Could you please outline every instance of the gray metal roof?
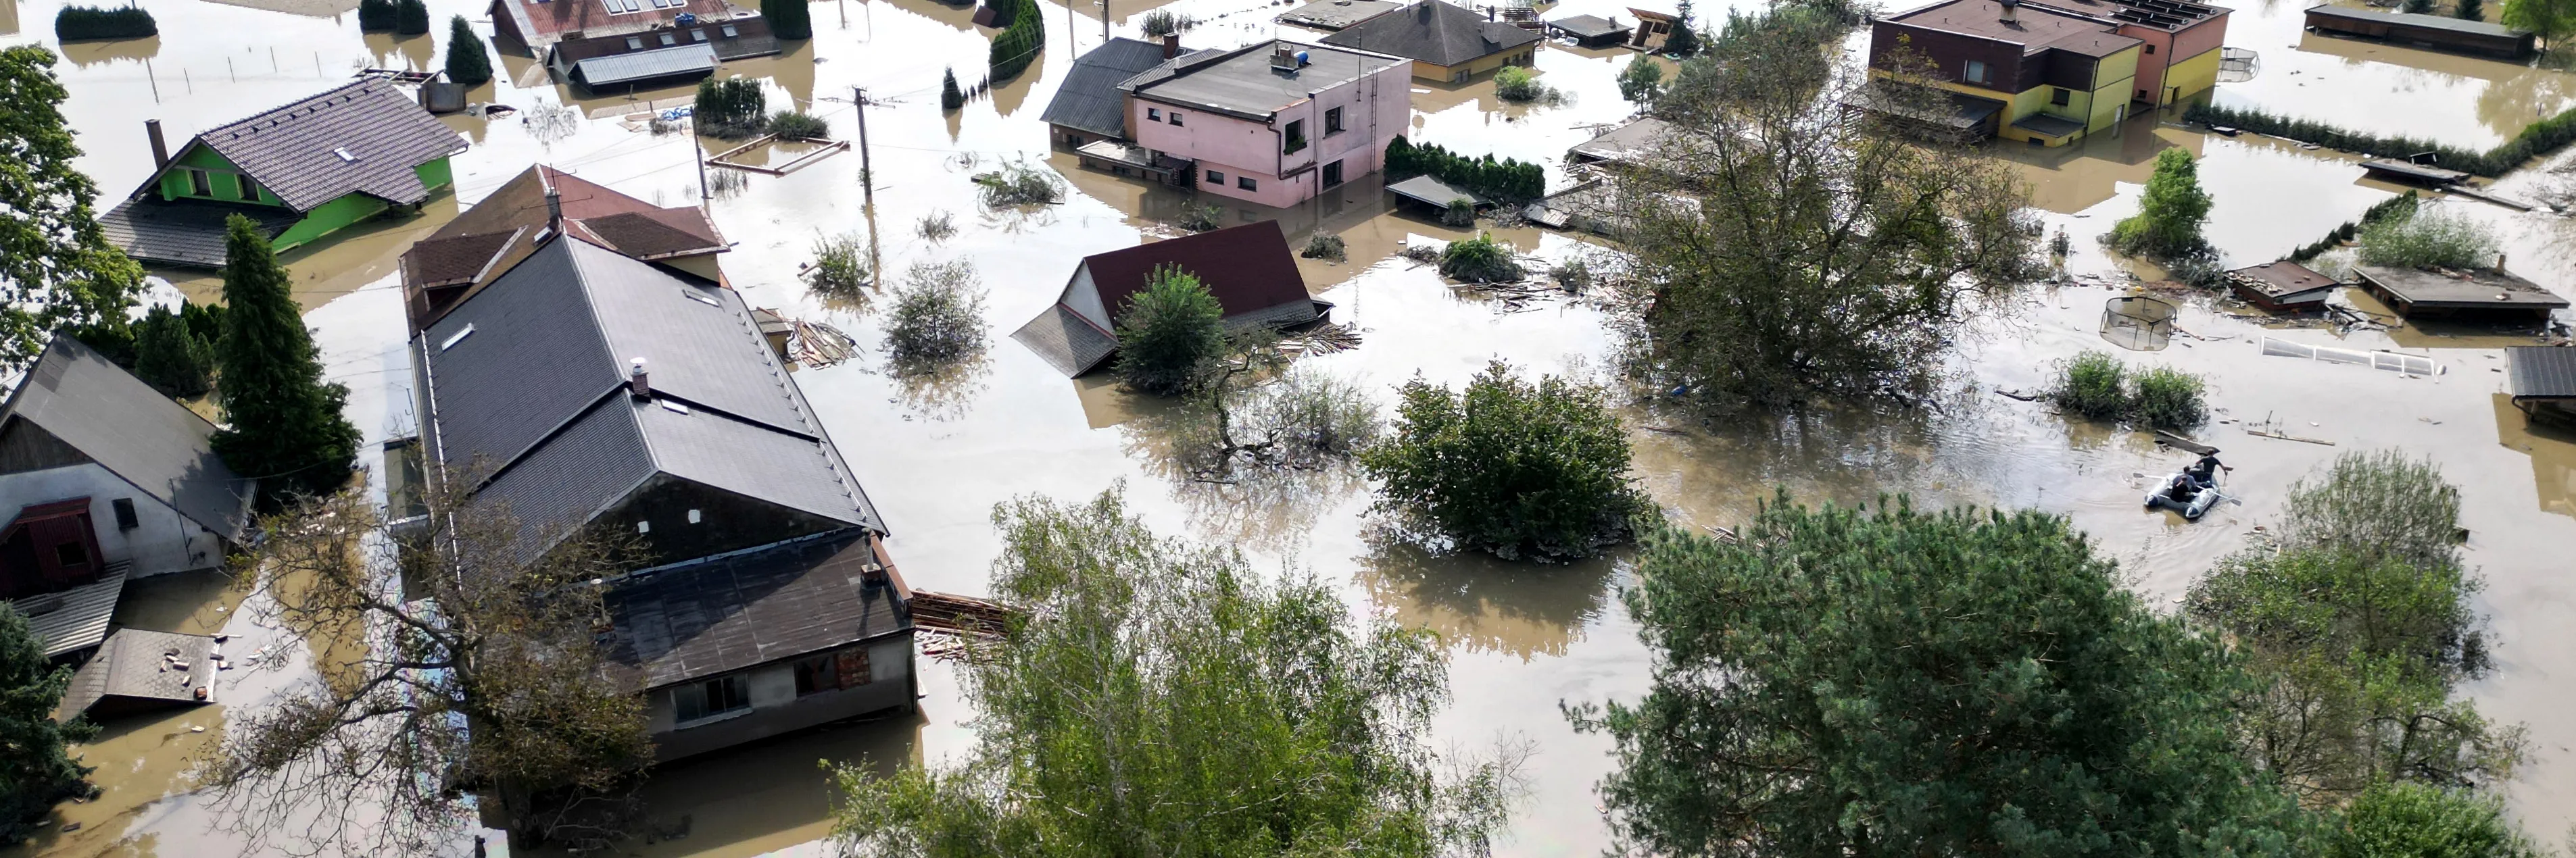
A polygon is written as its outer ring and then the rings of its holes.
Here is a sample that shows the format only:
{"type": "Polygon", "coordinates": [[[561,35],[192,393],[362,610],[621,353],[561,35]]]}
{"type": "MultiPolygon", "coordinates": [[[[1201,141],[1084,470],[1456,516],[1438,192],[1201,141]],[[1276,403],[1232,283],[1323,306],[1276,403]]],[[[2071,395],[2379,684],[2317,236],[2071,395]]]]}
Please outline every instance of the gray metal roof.
{"type": "Polygon", "coordinates": [[[1540,34],[1501,22],[1488,20],[1485,15],[1438,0],[1424,0],[1411,6],[1368,19],[1321,39],[1324,44],[1396,55],[1435,65],[1452,66],[1540,41],[1540,34]]]}
{"type": "Polygon", "coordinates": [[[592,87],[682,75],[712,73],[719,63],[715,49],[709,44],[694,43],[590,58],[573,63],[573,75],[582,82],[592,87]]]}
{"type": "Polygon", "coordinates": [[[1641,163],[1673,136],[1673,128],[1668,122],[1650,117],[1640,117],[1623,124],[1569,149],[1569,161],[1575,163],[1598,161],[1633,165],[1641,163]]]}
{"type": "Polygon", "coordinates": [[[1386,189],[1390,192],[1437,207],[1448,207],[1454,201],[1461,198],[1468,199],[1473,206],[1487,205],[1488,201],[1479,196],[1426,174],[1417,176],[1388,185],[1386,189]]]}
{"type": "Polygon", "coordinates": [[[2513,399],[2576,399],[2576,347],[2507,347],[2506,351],[2509,368],[2509,390],[2513,399]]]}
{"type": "Polygon", "coordinates": [[[2438,15],[2397,12],[2388,12],[2328,5],[2307,8],[2306,14],[2412,27],[2443,30],[2467,34],[2511,39],[2531,36],[2530,32],[2487,22],[2467,20],[2438,15]]]}
{"type": "Polygon", "coordinates": [[[1402,7],[1402,4],[1385,0],[1314,0],[1276,17],[1280,22],[1326,30],[1339,30],[1402,7]]]}
{"type": "Polygon", "coordinates": [[[615,631],[611,660],[639,670],[644,688],[655,688],[835,648],[911,629],[911,618],[892,586],[867,584],[865,567],[876,560],[865,534],[847,532],[653,570],[617,584],[603,598],[615,631]]]}
{"type": "Polygon", "coordinates": [[[1140,97],[1188,107],[1217,111],[1259,121],[1267,120],[1280,108],[1307,98],[1309,94],[1405,62],[1399,58],[1350,49],[1273,40],[1255,43],[1220,54],[1195,54],[1143,74],[1121,87],[1140,97]],[[1274,71],[1270,62],[1274,45],[1308,54],[1308,63],[1292,72],[1274,71]]]}
{"type": "Polygon", "coordinates": [[[230,214],[242,214],[253,219],[264,236],[273,239],[302,219],[296,212],[272,206],[242,205],[193,200],[164,201],[152,196],[122,201],[98,218],[104,238],[130,257],[148,264],[218,268],[226,261],[226,220],[230,214]]]}
{"type": "Polygon", "coordinates": [[[1124,99],[1118,85],[1162,62],[1164,58],[1160,44],[1127,38],[1117,38],[1078,57],[1041,117],[1043,122],[1074,128],[1113,138],[1125,137],[1123,114],[1124,99]]]}
{"type": "MultiPolygon", "coordinates": [[[[367,78],[203,132],[192,143],[206,145],[246,172],[297,212],[306,212],[349,193],[365,193],[403,206],[424,201],[430,193],[414,171],[417,166],[466,150],[465,140],[384,79],[367,78]]],[[[148,181],[134,196],[149,193],[156,185],[148,181]]]]}
{"type": "Polygon", "coordinates": [[[1592,38],[1631,31],[1630,27],[1619,25],[1615,21],[1592,15],[1577,15],[1561,19],[1546,22],[1548,26],[1565,32],[1580,38],[1592,38]]]}
{"type": "Polygon", "coordinates": [[[31,631],[44,642],[45,657],[50,658],[99,644],[105,638],[131,564],[126,561],[108,563],[98,580],[68,590],[19,598],[13,602],[29,619],[31,631]]]}
{"type": "Polygon", "coordinates": [[[529,527],[571,527],[608,508],[656,472],[698,482],[831,519],[881,529],[882,525],[739,295],[714,283],[627,257],[576,238],[559,238],[547,244],[426,329],[415,342],[429,373],[428,443],[439,462],[494,470],[477,497],[504,502],[529,527]],[[625,392],[629,360],[644,357],[653,401],[639,401],[625,392]]]}
{"type": "Polygon", "coordinates": [[[239,543],[248,535],[255,481],[237,476],[210,447],[214,426],[69,336],[57,336],[9,399],[2,419],[25,419],[77,449],[136,488],[219,536],[239,543]]]}

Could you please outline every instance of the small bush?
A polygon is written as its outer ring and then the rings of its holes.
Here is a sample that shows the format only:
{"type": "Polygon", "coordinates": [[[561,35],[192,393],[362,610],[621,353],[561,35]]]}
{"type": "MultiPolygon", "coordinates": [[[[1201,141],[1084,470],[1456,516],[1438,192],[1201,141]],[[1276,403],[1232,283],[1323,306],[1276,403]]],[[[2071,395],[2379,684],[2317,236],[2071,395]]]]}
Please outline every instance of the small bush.
{"type": "Polygon", "coordinates": [[[361,32],[390,32],[395,29],[399,15],[395,0],[361,0],[355,12],[361,32]]]}
{"type": "Polygon", "coordinates": [[[2435,212],[2419,212],[2408,217],[2386,219],[2363,228],[2359,234],[2359,261],[2366,265],[2411,268],[2437,267],[2475,270],[2493,265],[2501,242],[2486,224],[2466,217],[2435,212]]]}
{"type": "Polygon", "coordinates": [[[151,14],[138,6],[103,8],[80,6],[66,6],[57,13],[55,27],[58,39],[64,41],[130,39],[151,37],[158,34],[157,23],[151,14]]]}
{"type": "Polygon", "coordinates": [[[1452,200],[1441,213],[1440,222],[1445,226],[1461,228],[1472,227],[1476,219],[1476,211],[1473,202],[1467,198],[1461,197],[1452,200]]]}
{"type": "Polygon", "coordinates": [[[776,135],[779,140],[790,142],[802,142],[828,139],[830,132],[829,124],[823,118],[791,110],[779,112],[769,118],[767,127],[769,132],[776,135]]]}
{"type": "Polygon", "coordinates": [[[1494,77],[1497,96],[1505,101],[1528,102],[1543,99],[1552,93],[1551,89],[1538,81],[1534,73],[1529,68],[1518,66],[1506,66],[1498,71],[1494,77]]]}
{"type": "Polygon", "coordinates": [[[1193,233],[1213,231],[1223,226],[1222,217],[1225,209],[1210,204],[1209,206],[1185,206],[1181,215],[1175,220],[1174,225],[1193,233]]]}
{"type": "Polygon", "coordinates": [[[1490,233],[1479,233],[1478,237],[1453,241],[1441,254],[1439,270],[1443,276],[1464,282],[1481,283],[1494,283],[1514,281],[1523,278],[1524,272],[1513,258],[1511,248],[1491,238],[1490,233]]]}
{"type": "Polygon", "coordinates": [[[945,263],[914,263],[905,273],[904,284],[891,291],[892,305],[887,318],[885,355],[898,376],[931,373],[981,352],[985,348],[984,297],[972,265],[962,260],[945,263]]]}
{"type": "Polygon", "coordinates": [[[1156,39],[1188,30],[1197,23],[1194,19],[1180,15],[1168,9],[1157,9],[1147,13],[1141,25],[1145,36],[1156,39]]]}
{"type": "Polygon", "coordinates": [[[2481,858],[2536,858],[2551,854],[2514,827],[2500,799],[2490,794],[2407,781],[2397,781],[2369,786],[2343,810],[2341,829],[2330,836],[2325,858],[2388,858],[2392,856],[2477,856],[2481,858]]]}
{"type": "Polygon", "coordinates": [[[982,202],[989,207],[1056,203],[1061,197],[1064,184],[1062,179],[1051,171],[1032,167],[1023,162],[1015,162],[999,169],[975,175],[972,181],[981,187],[982,202]]]}
{"type": "Polygon", "coordinates": [[[711,78],[700,81],[692,110],[692,119],[701,133],[722,138],[748,137],[761,132],[767,121],[765,94],[758,80],[742,78],[718,79],[711,78]]]}
{"type": "Polygon", "coordinates": [[[2196,375],[2158,366],[2131,374],[2118,359],[2100,351],[2086,350],[2063,364],[2048,397],[2068,412],[2093,420],[2130,420],[2141,428],[2188,429],[2206,420],[2203,380],[2196,375]]]}
{"type": "Polygon", "coordinates": [[[1340,236],[1332,233],[1318,232],[1311,236],[1307,245],[1300,253],[1300,257],[1314,259],[1326,259],[1337,263],[1347,261],[1347,250],[1345,240],[1340,236]]]}
{"type": "Polygon", "coordinates": [[[396,0],[396,20],[394,31],[398,36],[412,36],[425,35],[429,32],[431,24],[430,14],[423,0],[396,0]]]}
{"type": "Polygon", "coordinates": [[[2051,256],[2062,260],[2071,254],[2072,242],[2067,232],[2061,226],[2051,238],[2049,245],[2051,256]]]}
{"type": "Polygon", "coordinates": [[[1146,289],[1133,295],[1117,317],[1118,358],[1115,371],[1128,386],[1145,393],[1167,396],[1187,392],[1199,385],[1209,363],[1226,348],[1222,306],[1194,273],[1166,265],[1151,272],[1146,289]]]}
{"type": "Polygon", "coordinates": [[[864,246],[853,233],[818,238],[814,246],[815,261],[804,272],[805,279],[814,289],[830,294],[848,296],[856,294],[870,282],[872,275],[864,246]]]}
{"type": "Polygon", "coordinates": [[[1367,475],[1381,483],[1378,510],[1394,515],[1400,528],[1419,538],[1514,559],[1525,556],[1548,560],[1586,557],[1628,538],[1635,518],[1653,507],[1629,479],[1630,454],[1626,436],[1602,388],[1549,375],[1534,383],[1520,379],[1508,365],[1496,360],[1459,392],[1418,379],[1404,386],[1393,436],[1360,454],[1367,475]]]}
{"type": "Polygon", "coordinates": [[[2204,384],[2199,376],[2164,367],[2154,367],[2135,374],[2132,380],[2131,412],[2135,421],[2148,428],[2186,429],[2200,425],[2207,418],[2203,402],[2204,384]]]}
{"type": "Polygon", "coordinates": [[[957,231],[951,214],[943,210],[936,210],[920,219],[916,225],[916,234],[923,239],[934,244],[942,242],[955,235],[957,231]]]}
{"type": "Polygon", "coordinates": [[[2120,361],[2105,352],[2086,350],[2061,365],[2058,382],[2049,397],[2063,408],[2084,417],[2099,420],[2117,419],[2129,409],[2125,381],[2125,368],[2120,361]]]}
{"type": "Polygon", "coordinates": [[[2410,189],[2403,194],[2380,202],[2367,209],[2358,221],[2347,221],[2318,241],[2299,249],[2286,258],[2291,262],[2305,263],[2356,238],[2360,229],[2388,219],[2403,219],[2413,216],[2420,202],[2417,192],[2410,189]]]}
{"type": "Polygon", "coordinates": [[[1550,277],[1568,292],[1580,292],[1589,286],[1592,280],[1592,274],[1587,263],[1579,259],[1570,259],[1553,266],[1549,271],[1550,277]]]}
{"type": "Polygon", "coordinates": [[[489,82],[493,76],[493,68],[483,41],[463,15],[456,15],[451,18],[451,33],[445,67],[449,81],[471,87],[489,82]]]}

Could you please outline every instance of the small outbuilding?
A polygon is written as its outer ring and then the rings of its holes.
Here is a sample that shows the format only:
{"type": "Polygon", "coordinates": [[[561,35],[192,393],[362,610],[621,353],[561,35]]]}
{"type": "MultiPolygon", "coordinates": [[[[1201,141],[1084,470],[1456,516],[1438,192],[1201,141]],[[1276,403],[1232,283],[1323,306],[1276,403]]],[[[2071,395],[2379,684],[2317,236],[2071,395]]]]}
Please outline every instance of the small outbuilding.
{"type": "Polygon", "coordinates": [[[1547,29],[1553,35],[1571,40],[1580,47],[1591,48],[1615,47],[1627,41],[1634,28],[1619,24],[1613,19],[1590,15],[1579,15],[1547,22],[1547,29]]]}
{"type": "Polygon", "coordinates": [[[1225,325],[1231,330],[1260,325],[1285,329],[1318,321],[1332,304],[1311,298],[1278,222],[1265,221],[1150,243],[1087,257],[1077,265],[1058,301],[1011,335],[1069,377],[1079,377],[1103,365],[1117,349],[1116,320],[1136,293],[1143,292],[1153,271],[1169,265],[1197,276],[1223,308],[1225,325]]]}
{"type": "Polygon", "coordinates": [[[2283,260],[2227,271],[2226,279],[2234,293],[2241,299],[2262,309],[2274,312],[2296,312],[2323,309],[2326,300],[2341,283],[2297,263],[2283,260]]]}
{"type": "Polygon", "coordinates": [[[1639,117],[1609,129],[1590,140],[1572,147],[1568,150],[1565,161],[1568,167],[1595,164],[1646,168],[1659,147],[1673,136],[1673,128],[1668,122],[1651,117],[1639,117]]]}
{"type": "Polygon", "coordinates": [[[2321,33],[2359,37],[2433,49],[2489,56],[2518,61],[2535,53],[2535,36],[2532,32],[2494,24],[2439,15],[2384,11],[2327,4],[2309,8],[2305,14],[2305,28],[2321,33]]]}
{"type": "Polygon", "coordinates": [[[2510,347],[2506,350],[2510,400],[2534,421],[2552,423],[2576,429],[2576,347],[2510,347]]]}
{"type": "Polygon", "coordinates": [[[98,719],[171,707],[212,703],[213,678],[221,663],[214,637],[128,628],[111,634],[93,657],[79,667],[54,714],[61,722],[85,715],[98,719]]]}
{"type": "Polygon", "coordinates": [[[1627,10],[1639,19],[1626,42],[1629,47],[1649,52],[1661,49],[1679,24],[1680,18],[1674,8],[1645,9],[1632,6],[1627,10]]]}
{"type": "Polygon", "coordinates": [[[1427,207],[1437,212],[1445,212],[1458,200],[1466,200],[1472,208],[1483,209],[1492,203],[1478,195],[1429,175],[1420,175],[1387,185],[1387,190],[1395,195],[1427,207]]]}
{"type": "Polygon", "coordinates": [[[2364,266],[2353,269],[2363,288],[2403,316],[2452,316],[2545,321],[2551,312],[2569,307],[2570,302],[2536,283],[2496,268],[2465,271],[2364,266]]]}

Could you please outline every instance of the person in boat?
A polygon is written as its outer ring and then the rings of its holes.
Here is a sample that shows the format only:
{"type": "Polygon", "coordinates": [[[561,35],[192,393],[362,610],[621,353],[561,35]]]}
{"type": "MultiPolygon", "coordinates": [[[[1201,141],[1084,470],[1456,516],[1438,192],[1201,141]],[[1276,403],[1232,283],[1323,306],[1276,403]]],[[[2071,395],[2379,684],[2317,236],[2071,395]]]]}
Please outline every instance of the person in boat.
{"type": "Polygon", "coordinates": [[[2217,473],[2222,470],[2232,472],[2232,467],[2223,465],[2215,454],[2220,451],[2212,448],[2200,458],[2196,463],[2185,470],[2185,474],[2200,488],[2216,488],[2217,473]]]}

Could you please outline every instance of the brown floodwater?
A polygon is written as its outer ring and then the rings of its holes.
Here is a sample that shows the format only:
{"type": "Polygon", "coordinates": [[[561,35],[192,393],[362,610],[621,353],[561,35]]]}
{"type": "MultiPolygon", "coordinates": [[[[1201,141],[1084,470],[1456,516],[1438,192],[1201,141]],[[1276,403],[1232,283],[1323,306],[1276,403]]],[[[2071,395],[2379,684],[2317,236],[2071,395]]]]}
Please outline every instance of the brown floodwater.
{"type": "MultiPolygon", "coordinates": [[[[1077,499],[1122,485],[1132,509],[1160,531],[1237,545],[1264,569],[1309,572],[1342,590],[1357,611],[1435,630],[1453,645],[1451,703],[1438,720],[1442,743],[1527,742],[1531,788],[1498,852],[1538,856],[1598,854],[1607,843],[1592,786],[1609,764],[1606,741],[1569,730],[1557,703],[1636,697],[1647,687],[1649,658],[1617,596],[1634,572],[1622,557],[1558,567],[1428,555],[1375,538],[1366,482],[1343,472],[1226,486],[1190,482],[1161,462],[1168,408],[1097,379],[1067,380],[1006,335],[1053,301],[1078,258],[1175,233],[1167,224],[1203,200],[1092,171],[1049,149],[1037,117],[1077,51],[1101,43],[1101,6],[1046,4],[1049,48],[1027,73],[950,115],[937,108],[942,67],[973,83],[987,45],[967,6],[922,0],[838,0],[812,8],[818,38],[788,55],[730,63],[719,73],[763,80],[773,108],[807,108],[855,139],[850,91],[867,88],[875,206],[863,206],[858,152],[829,155],[784,178],[751,174],[710,202],[727,238],[726,275],[754,304],[845,329],[862,344],[857,359],[797,377],[894,531],[890,543],[916,587],[980,594],[999,546],[987,517],[995,503],[1030,493],[1077,499]],[[921,261],[970,261],[988,292],[989,349],[980,362],[929,382],[892,378],[874,351],[883,333],[873,303],[812,296],[795,277],[819,237],[870,233],[885,272],[921,261]],[[1062,203],[1007,211],[980,206],[970,177],[1017,159],[1068,178],[1062,203]],[[958,234],[932,242],[915,227],[933,214],[951,215],[958,234]]],[[[1993,149],[2023,173],[2048,224],[2076,238],[2068,285],[2029,289],[1940,360],[1955,371],[1957,392],[1935,413],[1822,410],[1710,427],[1644,403],[1625,406],[1639,481],[1674,517],[1693,526],[1734,526],[1782,487],[1806,501],[1866,502],[1899,491],[1922,503],[2027,505],[2071,516],[2158,606],[2276,515],[2286,485],[2344,451],[2392,447],[2435,458],[2462,488],[2469,557],[2489,583],[2478,602],[2498,633],[2498,671],[2467,689],[2492,716],[2530,726],[2535,758],[2507,792],[2529,829],[2546,837],[2576,819],[2576,595],[2562,549],[2576,539],[2576,437],[2526,428],[2500,399],[2503,338],[2435,327],[2338,333],[2190,298],[2170,348],[2123,358],[2206,374],[2217,418],[2200,437],[2224,448],[2242,501],[2193,524],[2138,506],[2147,482],[2187,461],[2145,438],[1986,392],[2041,387],[2052,363],[2086,347],[2116,351],[2095,333],[2102,305],[2145,269],[2105,255],[2091,239],[2131,212],[2158,150],[2192,151],[2214,199],[2209,236],[2232,261],[2266,261],[2312,240],[2398,189],[2363,179],[2354,158],[2276,140],[2208,136],[2148,116],[2072,150],[1993,149]],[[2259,354],[2259,337],[2431,354],[2448,372],[2425,379],[2259,354]],[[2245,435],[2251,420],[2333,446],[2245,435]]],[[[350,415],[372,442],[408,431],[411,420],[393,259],[411,242],[538,160],[667,206],[701,199],[697,159],[732,143],[649,133],[634,116],[687,103],[687,86],[591,95],[553,84],[529,58],[502,55],[497,80],[469,97],[520,108],[503,118],[446,120],[474,145],[455,160],[457,186],[410,217],[376,222],[286,254],[333,377],[351,386],[350,415]]],[[[213,3],[156,3],[161,39],[72,46],[61,66],[87,169],[113,198],[150,173],[141,121],[159,117],[176,137],[384,66],[436,68],[446,33],[402,40],[357,34],[353,16],[300,15],[213,3]]],[[[1380,393],[1414,377],[1457,384],[1497,357],[1532,371],[1599,375],[1614,347],[1600,311],[1583,301],[1494,302],[1391,254],[1407,242],[1467,236],[1405,212],[1367,181],[1287,210],[1225,204],[1227,221],[1279,220],[1295,246],[1319,229],[1346,239],[1349,261],[1300,260],[1311,287],[1362,333],[1361,347],[1307,362],[1380,393]]],[[[84,827],[0,855],[237,854],[220,816],[182,788],[189,757],[221,732],[223,714],[319,678],[307,641],[256,616],[228,589],[152,579],[128,603],[134,625],[234,633],[237,647],[292,654],[284,670],[227,672],[217,705],[118,726],[84,750],[108,795],[57,814],[84,827]]],[[[2368,128],[2486,146],[2570,99],[2567,75],[2298,32],[2299,3],[2238,6],[2228,42],[2262,52],[2262,73],[2217,97],[2368,128]]],[[[665,768],[648,786],[656,835],[618,850],[639,855],[822,854],[830,807],[817,761],[936,762],[969,747],[972,717],[951,665],[923,661],[923,716],[844,726],[665,768]]],[[[1632,112],[1613,82],[1628,54],[1547,47],[1536,58],[1540,78],[1563,97],[1530,106],[1499,102],[1488,83],[1415,86],[1414,139],[1544,163],[1632,112]]],[[[1183,41],[1194,47],[1321,35],[1271,21],[1286,6],[1241,0],[1112,3],[1105,15],[1130,37],[1155,7],[1197,19],[1183,41]]],[[[2576,294],[2576,237],[2561,219],[2457,199],[2440,203],[2498,225],[2517,273],[2576,294]]],[[[1591,243],[1519,227],[1493,231],[1524,253],[1552,260],[1596,252],[1591,243]]],[[[0,28],[50,20],[59,3],[0,0],[0,28]]],[[[1619,0],[1575,0],[1546,14],[1627,14],[1619,0]]],[[[2498,184],[2517,195],[2566,178],[2535,169],[2498,184]]],[[[193,298],[218,294],[209,275],[164,273],[193,298]]],[[[433,17],[486,15],[474,0],[432,0],[433,17]]]]}

